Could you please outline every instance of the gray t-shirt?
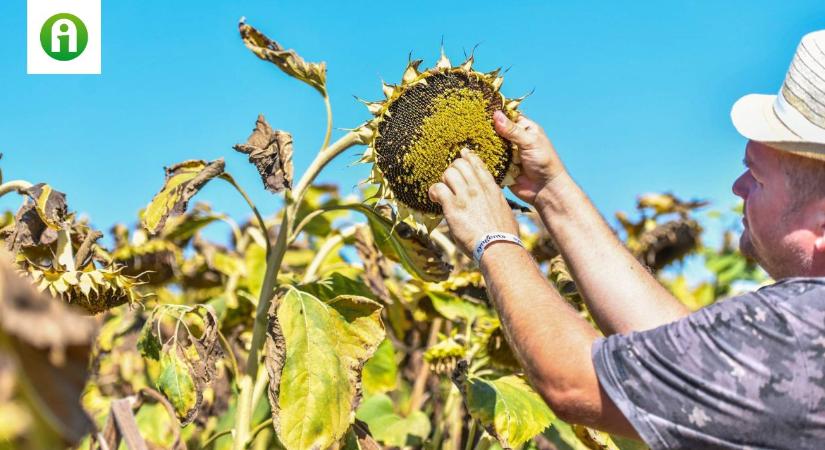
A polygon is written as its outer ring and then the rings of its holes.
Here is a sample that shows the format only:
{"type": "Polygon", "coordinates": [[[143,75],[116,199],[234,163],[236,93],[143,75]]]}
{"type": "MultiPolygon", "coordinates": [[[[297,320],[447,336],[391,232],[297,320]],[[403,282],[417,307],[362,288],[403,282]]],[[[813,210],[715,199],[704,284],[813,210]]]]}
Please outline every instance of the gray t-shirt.
{"type": "Polygon", "coordinates": [[[613,336],[595,341],[592,352],[597,375],[604,389],[651,449],[725,449],[738,448],[825,449],[825,284],[825,278],[791,278],[755,291],[716,303],[680,320],[648,331],[613,336]]]}

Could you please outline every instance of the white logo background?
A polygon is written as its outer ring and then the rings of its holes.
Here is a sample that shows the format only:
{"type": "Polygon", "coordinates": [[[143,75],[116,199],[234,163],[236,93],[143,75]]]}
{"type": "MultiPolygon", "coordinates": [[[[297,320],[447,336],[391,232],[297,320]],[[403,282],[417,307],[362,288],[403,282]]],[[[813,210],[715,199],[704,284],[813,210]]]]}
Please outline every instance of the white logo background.
{"type": "Polygon", "coordinates": [[[101,74],[101,0],[27,0],[27,74],[101,74]],[[41,46],[40,39],[41,28],[48,18],[59,13],[70,13],[81,19],[88,30],[88,45],[81,55],[71,61],[57,61],[46,54],[41,46]]]}

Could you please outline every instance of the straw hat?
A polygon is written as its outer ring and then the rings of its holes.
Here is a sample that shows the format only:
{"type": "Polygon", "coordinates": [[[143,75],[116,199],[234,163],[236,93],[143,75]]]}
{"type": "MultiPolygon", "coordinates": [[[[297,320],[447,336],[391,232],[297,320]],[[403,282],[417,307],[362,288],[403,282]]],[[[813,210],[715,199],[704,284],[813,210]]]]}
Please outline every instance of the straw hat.
{"type": "Polygon", "coordinates": [[[825,160],[825,29],[805,35],[800,42],[778,95],[749,94],[739,99],[734,105],[731,111],[731,117],[734,125],[739,133],[750,140],[762,142],[772,147],[794,153],[825,160]]]}

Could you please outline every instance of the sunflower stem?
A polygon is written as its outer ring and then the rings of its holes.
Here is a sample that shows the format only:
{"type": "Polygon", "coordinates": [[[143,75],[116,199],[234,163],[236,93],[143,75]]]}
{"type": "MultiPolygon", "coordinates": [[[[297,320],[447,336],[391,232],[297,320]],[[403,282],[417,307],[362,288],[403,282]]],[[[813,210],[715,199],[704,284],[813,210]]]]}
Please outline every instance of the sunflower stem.
{"type": "MultiPolygon", "coordinates": [[[[263,286],[259,295],[250,349],[245,372],[239,383],[240,389],[238,404],[238,412],[235,423],[235,439],[233,450],[243,450],[250,438],[251,418],[254,406],[253,400],[255,385],[254,376],[258,374],[261,352],[264,346],[268,321],[268,313],[270,309],[280,267],[287,249],[293,221],[306,190],[325,166],[335,157],[354,145],[361,143],[361,139],[356,131],[350,131],[335,142],[321,150],[301,178],[293,191],[287,191],[285,197],[284,215],[280,224],[276,242],[268,254],[263,286]]],[[[331,131],[331,117],[328,126],[328,136],[331,131]]],[[[264,227],[265,236],[269,235],[264,227]]],[[[330,108],[327,113],[331,115],[330,108]]]]}
{"type": "Polygon", "coordinates": [[[331,136],[333,123],[333,117],[332,113],[331,104],[328,93],[324,92],[324,101],[326,110],[327,118],[327,125],[324,140],[320,150],[326,149],[328,147],[331,136]]]}
{"type": "Polygon", "coordinates": [[[299,181],[294,190],[294,196],[295,200],[292,206],[296,209],[300,204],[307,189],[315,179],[322,169],[333,159],[347,149],[362,142],[361,139],[356,131],[351,131],[320,151],[309,167],[299,181]]]}
{"type": "Polygon", "coordinates": [[[14,180],[3,183],[0,187],[0,197],[10,192],[14,191],[22,195],[25,195],[22,191],[31,187],[33,183],[23,180],[14,180]]]}

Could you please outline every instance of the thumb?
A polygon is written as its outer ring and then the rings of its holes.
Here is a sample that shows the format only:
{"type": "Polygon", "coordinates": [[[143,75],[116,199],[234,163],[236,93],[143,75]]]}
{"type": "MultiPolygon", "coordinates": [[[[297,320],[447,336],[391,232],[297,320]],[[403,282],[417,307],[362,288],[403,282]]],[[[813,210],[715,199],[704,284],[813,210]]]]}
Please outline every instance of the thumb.
{"type": "Polygon", "coordinates": [[[494,116],[494,126],[497,133],[501,136],[522,148],[528,148],[533,142],[533,137],[527,132],[525,128],[512,121],[501,111],[495,111],[494,116]]]}

